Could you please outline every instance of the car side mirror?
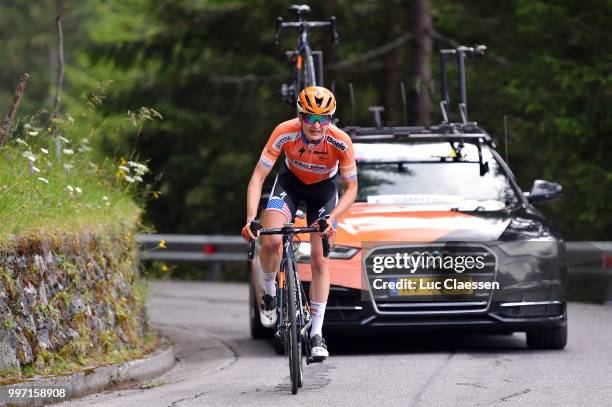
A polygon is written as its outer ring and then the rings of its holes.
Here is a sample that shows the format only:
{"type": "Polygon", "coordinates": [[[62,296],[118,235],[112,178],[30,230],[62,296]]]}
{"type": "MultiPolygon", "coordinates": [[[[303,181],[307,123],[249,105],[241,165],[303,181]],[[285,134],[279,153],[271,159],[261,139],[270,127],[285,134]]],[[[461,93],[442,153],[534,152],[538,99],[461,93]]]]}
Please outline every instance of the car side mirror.
{"type": "Polygon", "coordinates": [[[531,191],[527,194],[525,194],[527,198],[530,203],[543,202],[547,202],[555,200],[559,198],[563,195],[563,189],[560,184],[544,180],[535,180],[532,187],[531,191]]]}

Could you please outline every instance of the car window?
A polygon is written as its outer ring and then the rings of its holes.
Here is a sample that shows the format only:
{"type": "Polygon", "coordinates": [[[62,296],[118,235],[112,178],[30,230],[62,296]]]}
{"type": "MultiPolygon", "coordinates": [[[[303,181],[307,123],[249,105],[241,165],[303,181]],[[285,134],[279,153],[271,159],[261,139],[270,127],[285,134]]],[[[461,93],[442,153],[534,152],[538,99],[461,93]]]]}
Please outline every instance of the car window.
{"type": "Polygon", "coordinates": [[[482,163],[488,165],[488,170],[482,168],[479,162],[477,145],[466,143],[459,148],[456,144],[454,149],[449,142],[439,143],[388,144],[354,144],[358,163],[359,191],[357,200],[375,203],[436,204],[454,204],[466,201],[488,202],[490,207],[498,209],[517,202],[516,195],[507,176],[494,158],[487,145],[482,147],[482,163]]]}

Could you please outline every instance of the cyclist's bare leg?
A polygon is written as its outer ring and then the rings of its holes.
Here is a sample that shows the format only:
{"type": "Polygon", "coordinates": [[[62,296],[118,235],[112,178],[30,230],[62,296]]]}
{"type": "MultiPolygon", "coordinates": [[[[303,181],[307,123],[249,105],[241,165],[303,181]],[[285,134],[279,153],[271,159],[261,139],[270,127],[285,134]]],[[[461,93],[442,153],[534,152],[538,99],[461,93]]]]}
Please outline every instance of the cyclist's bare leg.
{"type": "MultiPolygon", "coordinates": [[[[311,261],[312,279],[310,287],[310,294],[312,314],[310,337],[311,355],[321,360],[329,356],[321,335],[325,309],[329,293],[330,287],[329,258],[323,257],[322,240],[321,236],[317,233],[311,233],[311,261]]],[[[330,245],[333,245],[333,238],[330,238],[330,245]]]]}
{"type": "MultiPolygon", "coordinates": [[[[323,257],[322,242],[321,236],[317,233],[310,233],[311,249],[311,263],[312,281],[310,287],[309,296],[312,301],[323,303],[327,302],[330,286],[329,262],[328,258],[323,257]]],[[[333,245],[333,237],[330,240],[330,245],[333,245]]]]}
{"type": "MultiPolygon", "coordinates": [[[[281,252],[280,248],[282,243],[282,235],[264,235],[262,238],[262,245],[259,256],[261,266],[264,273],[275,273],[278,269],[281,256],[281,252]]],[[[262,221],[262,226],[265,228],[278,228],[283,226],[283,224],[287,222],[286,216],[280,212],[267,210],[264,214],[262,221]]]]}

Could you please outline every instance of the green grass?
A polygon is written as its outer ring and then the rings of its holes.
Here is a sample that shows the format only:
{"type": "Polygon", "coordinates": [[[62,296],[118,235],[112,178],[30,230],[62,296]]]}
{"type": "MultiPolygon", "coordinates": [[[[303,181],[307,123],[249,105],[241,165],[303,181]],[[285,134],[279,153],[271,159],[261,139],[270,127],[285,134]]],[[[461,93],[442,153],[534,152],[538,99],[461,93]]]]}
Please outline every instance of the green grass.
{"type": "Polygon", "coordinates": [[[70,155],[62,154],[59,160],[55,158],[55,140],[48,134],[38,135],[36,140],[27,140],[27,146],[12,139],[5,146],[0,148],[0,220],[0,244],[5,243],[15,236],[43,231],[47,234],[70,232],[97,232],[115,224],[137,224],[141,210],[119,178],[113,174],[114,165],[98,165],[91,163],[85,153],[78,152],[76,148],[68,145],[63,148],[73,148],[74,154],[70,155]],[[37,159],[32,163],[40,172],[32,172],[29,159],[23,156],[29,152],[37,159]],[[47,150],[46,155],[40,148],[47,150]],[[76,191],[77,186],[81,192],[76,191]]]}

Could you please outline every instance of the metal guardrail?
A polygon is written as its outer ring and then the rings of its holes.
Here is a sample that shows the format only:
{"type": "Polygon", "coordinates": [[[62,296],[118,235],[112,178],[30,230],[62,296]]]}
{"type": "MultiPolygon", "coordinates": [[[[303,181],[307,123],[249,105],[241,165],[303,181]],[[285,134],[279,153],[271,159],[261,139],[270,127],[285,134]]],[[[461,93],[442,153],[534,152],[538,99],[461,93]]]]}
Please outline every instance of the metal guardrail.
{"type": "MultiPolygon", "coordinates": [[[[248,260],[246,254],[248,245],[241,236],[229,235],[190,235],[168,234],[148,234],[137,236],[137,240],[141,245],[141,259],[147,260],[202,262],[239,262],[248,260]]],[[[583,242],[573,241],[566,242],[568,267],[574,272],[589,272],[593,273],[602,272],[612,268],[612,242],[583,242]]]]}
{"type": "Polygon", "coordinates": [[[175,261],[198,262],[238,262],[247,260],[247,251],[248,245],[241,236],[215,235],[190,235],[168,234],[150,234],[146,235],[138,235],[137,240],[141,246],[141,259],[146,260],[175,261]]]}
{"type": "MultiPolygon", "coordinates": [[[[209,264],[209,278],[216,280],[221,278],[222,264],[230,262],[247,262],[247,244],[241,236],[229,235],[187,235],[165,234],[137,235],[137,240],[141,246],[141,260],[155,260],[169,262],[195,262],[209,264]]],[[[569,299],[573,300],[593,302],[600,302],[612,301],[612,242],[573,242],[566,242],[568,279],[567,286],[569,299]]]]}

